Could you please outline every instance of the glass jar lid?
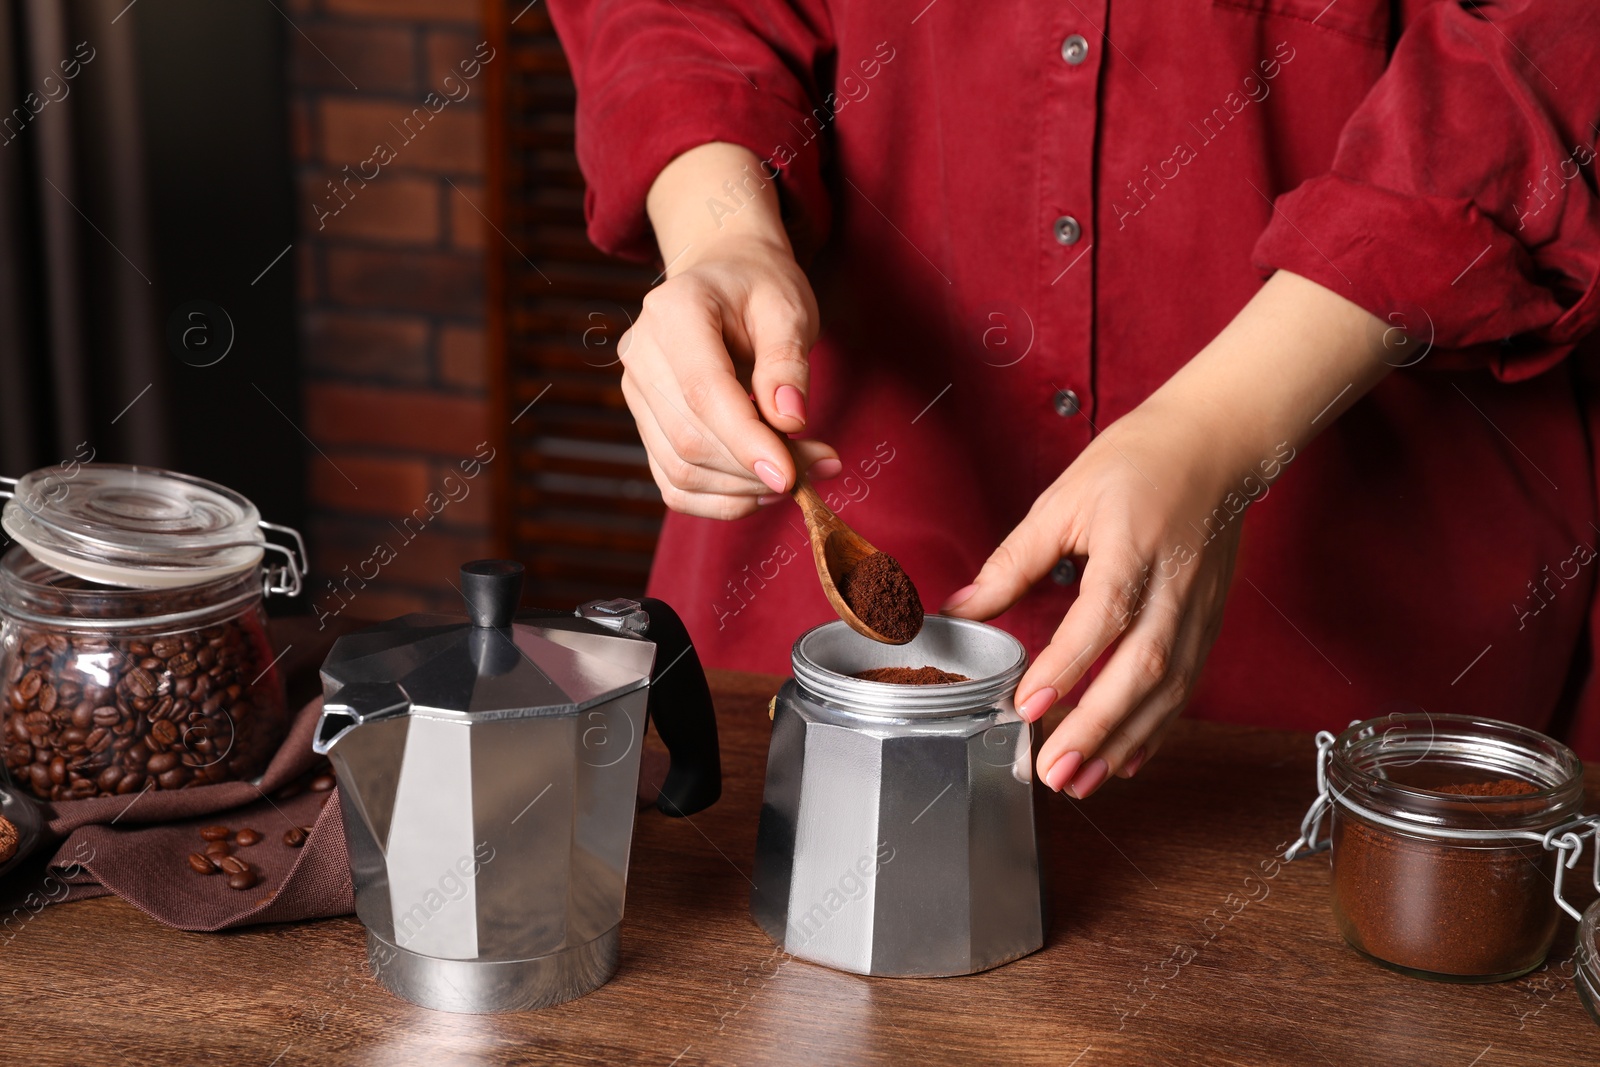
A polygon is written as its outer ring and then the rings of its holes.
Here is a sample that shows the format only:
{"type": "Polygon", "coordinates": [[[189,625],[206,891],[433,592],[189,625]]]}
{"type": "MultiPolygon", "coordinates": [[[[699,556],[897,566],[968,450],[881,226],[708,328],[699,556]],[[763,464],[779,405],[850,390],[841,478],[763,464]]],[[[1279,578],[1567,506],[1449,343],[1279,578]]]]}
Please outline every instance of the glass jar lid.
{"type": "Polygon", "coordinates": [[[51,467],[18,478],[0,518],[4,531],[41,562],[87,581],[134,588],[173,588],[197,585],[250,570],[260,564],[267,548],[280,548],[266,541],[264,529],[281,529],[262,522],[255,504],[228,488],[200,478],[156,468],[116,464],[83,464],[69,481],[51,467]]]}

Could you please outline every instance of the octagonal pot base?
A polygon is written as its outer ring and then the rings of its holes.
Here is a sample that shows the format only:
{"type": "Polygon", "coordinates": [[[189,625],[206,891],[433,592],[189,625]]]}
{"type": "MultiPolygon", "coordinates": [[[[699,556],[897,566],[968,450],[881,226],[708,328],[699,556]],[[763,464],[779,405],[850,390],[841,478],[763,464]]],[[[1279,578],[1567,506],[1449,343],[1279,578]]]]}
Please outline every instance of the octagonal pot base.
{"type": "Polygon", "coordinates": [[[751,917],[758,927],[786,954],[805,961],[839,971],[873,977],[902,978],[935,978],[958,977],[986,972],[1028,956],[1042,948],[1042,942],[1014,953],[959,969],[945,970],[890,970],[875,962],[871,968],[861,968],[837,961],[808,955],[804,949],[792,950],[787,946],[781,930],[776,930],[753,908],[751,917]]]}
{"type": "Polygon", "coordinates": [[[603,985],[617,969],[620,923],[593,940],[564,951],[532,959],[509,961],[453,960],[424,956],[399,947],[369,930],[367,934],[368,959],[375,977],[387,989],[400,998],[430,1009],[459,1013],[482,1014],[534,1010],[577,998],[603,985]]]}

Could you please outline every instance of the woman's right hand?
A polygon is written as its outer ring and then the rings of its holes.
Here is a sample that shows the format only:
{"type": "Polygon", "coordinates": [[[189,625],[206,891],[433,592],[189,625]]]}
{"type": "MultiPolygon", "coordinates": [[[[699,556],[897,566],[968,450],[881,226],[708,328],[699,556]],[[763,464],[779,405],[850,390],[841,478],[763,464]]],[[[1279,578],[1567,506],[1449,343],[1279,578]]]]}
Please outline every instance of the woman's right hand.
{"type": "Polygon", "coordinates": [[[740,518],[782,498],[797,482],[796,462],[815,480],[836,476],[843,468],[834,448],[815,440],[786,441],[780,434],[800,433],[807,425],[808,353],[819,331],[815,295],[791,250],[778,215],[776,193],[769,182],[729,218],[707,212],[705,189],[716,189],[730,165],[736,174],[748,151],[721,144],[703,146],[679,157],[663,171],[650,193],[650,212],[668,269],[668,278],[644,298],[642,314],[619,344],[623,393],[646,448],[652,473],[668,507],[687,514],[724,519],[740,518]]]}

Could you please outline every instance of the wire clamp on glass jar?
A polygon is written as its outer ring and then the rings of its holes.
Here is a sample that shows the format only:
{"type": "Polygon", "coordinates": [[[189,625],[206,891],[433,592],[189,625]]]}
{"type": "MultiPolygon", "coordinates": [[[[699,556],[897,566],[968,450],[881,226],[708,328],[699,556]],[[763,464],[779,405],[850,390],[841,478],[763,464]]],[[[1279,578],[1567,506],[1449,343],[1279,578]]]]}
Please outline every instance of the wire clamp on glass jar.
{"type": "MultiPolygon", "coordinates": [[[[1479,842],[1520,841],[1540,844],[1543,848],[1558,853],[1553,890],[1555,902],[1574,919],[1582,919],[1582,914],[1564,899],[1565,872],[1576,867],[1582,856],[1585,837],[1594,839],[1592,880],[1600,892],[1600,816],[1577,814],[1542,832],[1533,830],[1476,828],[1463,829],[1440,826],[1421,827],[1417,822],[1392,818],[1354,800],[1349,790],[1335,794],[1328,782],[1328,768],[1337,739],[1329,730],[1316,734],[1318,794],[1302,820],[1300,836],[1286,851],[1285,859],[1292,862],[1330,849],[1331,837],[1322,835],[1322,825],[1337,805],[1353,815],[1387,829],[1443,839],[1479,842]]],[[[1361,724],[1358,720],[1351,723],[1352,728],[1361,724]]]]}
{"type": "Polygon", "coordinates": [[[298,596],[302,591],[304,578],[308,571],[308,557],[302,535],[294,528],[261,520],[258,525],[261,530],[291,538],[293,545],[283,545],[264,539],[261,543],[264,551],[280,553],[284,563],[270,566],[263,564],[263,594],[267,596],[274,595],[298,596]]]}

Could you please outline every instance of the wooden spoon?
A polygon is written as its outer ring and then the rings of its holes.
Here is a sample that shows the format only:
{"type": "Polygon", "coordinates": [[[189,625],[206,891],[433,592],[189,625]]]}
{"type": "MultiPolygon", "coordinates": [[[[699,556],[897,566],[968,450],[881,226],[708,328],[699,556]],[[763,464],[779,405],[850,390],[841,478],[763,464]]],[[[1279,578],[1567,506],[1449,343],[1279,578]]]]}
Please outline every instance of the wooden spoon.
{"type": "MultiPolygon", "coordinates": [[[[874,546],[840,519],[824,502],[806,477],[801,474],[792,493],[803,514],[818,576],[826,597],[838,616],[857,632],[871,639],[888,644],[905,644],[916,636],[916,631],[903,637],[893,638],[879,632],[860,618],[846,600],[840,590],[840,585],[865,559],[878,553],[874,546]]],[[[919,600],[916,605],[917,627],[919,631],[922,613],[919,600]]]]}

